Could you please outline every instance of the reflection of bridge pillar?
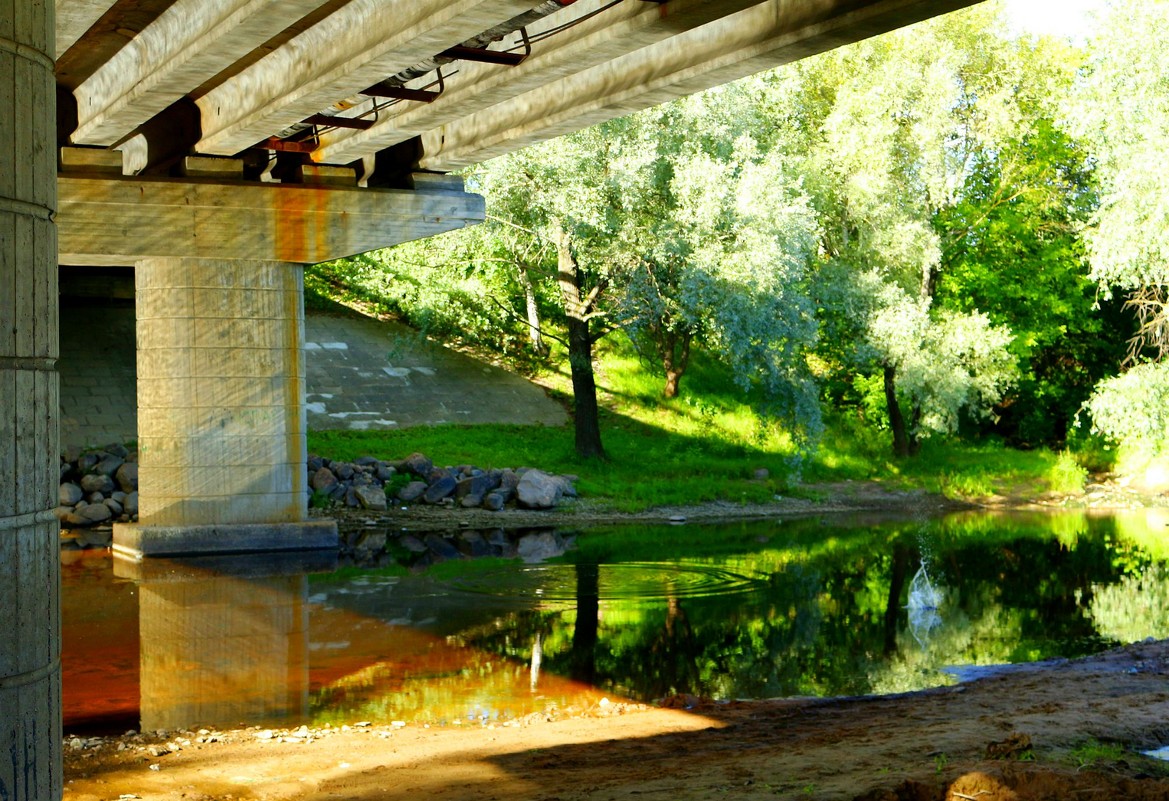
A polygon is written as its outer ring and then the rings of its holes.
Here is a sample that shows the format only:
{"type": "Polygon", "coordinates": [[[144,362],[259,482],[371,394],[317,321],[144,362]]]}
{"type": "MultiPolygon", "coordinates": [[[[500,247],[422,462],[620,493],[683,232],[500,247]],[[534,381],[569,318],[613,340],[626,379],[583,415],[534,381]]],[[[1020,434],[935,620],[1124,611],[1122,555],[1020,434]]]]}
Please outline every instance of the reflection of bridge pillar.
{"type": "Polygon", "coordinates": [[[115,529],[115,548],[122,552],[153,554],[335,547],[335,524],[305,522],[307,511],[303,344],[303,276],[299,265],[277,262],[160,258],[140,261],[136,266],[139,452],[139,524],[115,529]]]}
{"type": "Polygon", "coordinates": [[[188,728],[197,725],[223,725],[304,717],[308,707],[307,578],[303,575],[255,579],[218,577],[187,581],[146,582],[139,586],[141,726],[143,730],[188,728]]]}
{"type": "Polygon", "coordinates": [[[52,4],[30,0],[0,1],[0,136],[0,459],[6,479],[0,483],[0,608],[5,618],[0,652],[0,797],[14,801],[48,801],[62,796],[57,524],[53,514],[57,490],[58,338],[56,231],[52,217],[56,206],[55,101],[52,4]]]}

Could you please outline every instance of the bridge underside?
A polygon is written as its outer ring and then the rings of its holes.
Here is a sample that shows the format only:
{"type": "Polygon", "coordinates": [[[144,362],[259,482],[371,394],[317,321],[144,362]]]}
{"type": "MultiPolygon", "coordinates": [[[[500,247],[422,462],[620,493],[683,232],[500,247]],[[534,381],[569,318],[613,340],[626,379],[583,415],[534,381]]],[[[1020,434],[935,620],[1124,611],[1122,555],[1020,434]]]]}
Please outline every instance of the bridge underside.
{"type": "Polygon", "coordinates": [[[0,0],[0,458],[15,479],[0,485],[0,601],[14,633],[0,645],[0,752],[0,796],[15,801],[61,797],[57,535],[57,265],[135,265],[138,285],[141,524],[118,534],[119,547],[131,553],[314,547],[335,541],[335,530],[306,520],[302,284],[300,267],[475,223],[483,218],[483,202],[440,174],[511,150],[976,2],[968,0],[403,0],[0,0]]]}

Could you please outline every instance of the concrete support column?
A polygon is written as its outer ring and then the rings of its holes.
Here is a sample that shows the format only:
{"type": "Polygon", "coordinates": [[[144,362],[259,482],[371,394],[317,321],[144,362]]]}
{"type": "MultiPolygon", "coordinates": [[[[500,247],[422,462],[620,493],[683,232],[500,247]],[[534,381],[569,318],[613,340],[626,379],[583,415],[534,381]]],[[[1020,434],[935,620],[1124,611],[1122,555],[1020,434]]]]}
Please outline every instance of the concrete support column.
{"type": "Polygon", "coordinates": [[[140,555],[335,547],[335,524],[307,524],[305,394],[303,351],[303,275],[300,264],[177,258],[144,260],[136,264],[136,302],[138,357],[139,524],[115,527],[114,546],[119,553],[140,555]]]}
{"type": "Polygon", "coordinates": [[[11,801],[48,801],[62,797],[61,742],[58,526],[53,517],[59,473],[57,417],[58,413],[57,238],[52,216],[56,207],[55,88],[53,73],[53,3],[40,0],[0,0],[0,460],[6,480],[0,483],[0,610],[4,618],[0,647],[0,796],[11,801]]]}
{"type": "Polygon", "coordinates": [[[194,580],[166,580],[139,584],[141,726],[143,730],[187,728],[193,725],[237,725],[240,721],[275,724],[301,721],[308,712],[308,640],[307,577],[303,574],[262,578],[206,577],[194,580]]]}

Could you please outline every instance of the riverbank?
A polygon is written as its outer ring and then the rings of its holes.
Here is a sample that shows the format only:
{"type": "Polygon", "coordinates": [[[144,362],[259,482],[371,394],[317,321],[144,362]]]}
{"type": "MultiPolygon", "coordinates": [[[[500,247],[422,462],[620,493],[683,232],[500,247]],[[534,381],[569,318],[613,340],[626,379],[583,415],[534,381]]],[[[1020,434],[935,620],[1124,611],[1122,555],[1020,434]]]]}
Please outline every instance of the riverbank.
{"type": "Polygon", "coordinates": [[[695,801],[719,797],[743,799],[803,798],[878,801],[975,798],[986,801],[1086,798],[1169,799],[1169,778],[1162,764],[1137,752],[1161,746],[1169,735],[1169,642],[1132,645],[1085,659],[1016,667],[956,686],[895,696],[840,699],[715,703],[688,697],[668,698],[659,707],[603,702],[590,709],[553,712],[499,724],[439,727],[351,724],[317,729],[194,730],[65,742],[66,801],[142,798],[157,801],[428,798],[437,801],[538,799],[568,801],[632,797],[695,801]]]}

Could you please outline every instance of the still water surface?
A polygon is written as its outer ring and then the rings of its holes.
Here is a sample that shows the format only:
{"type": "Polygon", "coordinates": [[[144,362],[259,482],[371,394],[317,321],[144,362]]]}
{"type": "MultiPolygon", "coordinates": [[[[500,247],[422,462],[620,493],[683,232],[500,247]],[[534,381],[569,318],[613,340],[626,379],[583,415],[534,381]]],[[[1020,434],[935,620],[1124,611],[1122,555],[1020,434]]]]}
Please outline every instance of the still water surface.
{"type": "Polygon", "coordinates": [[[891,693],[953,683],[973,667],[1077,656],[1147,637],[1169,638],[1169,542],[1166,510],[1144,510],[1116,516],[967,514],[937,519],[833,517],[717,525],[607,528],[575,532],[575,547],[560,559],[539,564],[493,559],[449,561],[424,570],[337,568],[330,555],[126,564],[90,552],[63,554],[64,693],[66,731],[113,732],[128,729],[410,721],[443,724],[508,719],[553,709],[588,708],[603,698],[649,700],[679,692],[722,699],[891,693]]]}

